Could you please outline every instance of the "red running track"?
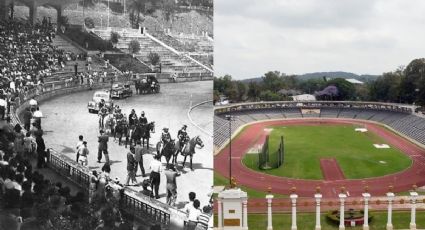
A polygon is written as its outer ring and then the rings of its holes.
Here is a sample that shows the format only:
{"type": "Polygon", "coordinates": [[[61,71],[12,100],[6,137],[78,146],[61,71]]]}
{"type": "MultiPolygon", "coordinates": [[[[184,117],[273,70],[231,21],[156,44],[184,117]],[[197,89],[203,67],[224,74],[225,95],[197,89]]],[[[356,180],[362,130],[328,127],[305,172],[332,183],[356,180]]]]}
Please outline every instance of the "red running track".
{"type": "MultiPolygon", "coordinates": [[[[292,186],[295,186],[298,195],[304,197],[311,197],[314,195],[316,186],[320,186],[324,197],[336,197],[343,185],[349,192],[351,196],[361,196],[366,184],[369,188],[369,192],[374,196],[383,195],[388,191],[388,185],[394,185],[394,192],[408,191],[415,184],[419,186],[425,185],[425,150],[407,140],[379,125],[371,122],[345,119],[299,119],[297,120],[289,120],[267,121],[250,125],[237,137],[232,142],[232,176],[236,178],[237,184],[243,185],[258,190],[266,192],[268,187],[272,186],[272,192],[276,194],[290,194],[292,186]],[[411,167],[403,171],[393,174],[384,176],[365,179],[349,179],[333,181],[319,180],[308,180],[287,178],[264,174],[250,169],[243,165],[242,158],[247,151],[258,139],[266,127],[280,125],[318,125],[320,124],[359,124],[363,125],[370,131],[375,133],[385,139],[388,144],[401,150],[413,160],[411,167]]],[[[227,145],[214,159],[214,168],[217,173],[227,177],[229,174],[229,150],[227,145]]]]}
{"type": "Polygon", "coordinates": [[[320,160],[320,165],[323,176],[325,180],[330,181],[343,180],[346,178],[345,177],[336,159],[334,158],[323,158],[321,159],[320,160]]]}

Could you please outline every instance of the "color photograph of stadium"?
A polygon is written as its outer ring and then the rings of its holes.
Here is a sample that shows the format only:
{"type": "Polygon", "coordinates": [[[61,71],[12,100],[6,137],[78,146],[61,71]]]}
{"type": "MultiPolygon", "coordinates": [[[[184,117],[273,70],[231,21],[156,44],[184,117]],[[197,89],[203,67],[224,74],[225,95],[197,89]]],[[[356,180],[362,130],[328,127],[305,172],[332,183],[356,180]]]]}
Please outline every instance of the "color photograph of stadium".
{"type": "MultiPolygon", "coordinates": [[[[260,2],[252,0],[238,8],[236,15],[225,10],[238,2],[216,1],[216,17],[214,98],[214,172],[215,212],[214,225],[216,229],[364,229],[425,229],[425,67],[423,50],[418,39],[425,37],[423,33],[415,33],[415,39],[406,34],[400,35],[397,30],[414,31],[413,18],[424,18],[411,5],[409,13],[396,10],[403,4],[399,0],[383,1],[304,1],[260,2]],[[398,14],[397,19],[388,16],[389,11],[398,14]],[[231,32],[235,37],[224,36],[231,32]]],[[[423,3],[415,2],[424,7],[423,3]]]]}

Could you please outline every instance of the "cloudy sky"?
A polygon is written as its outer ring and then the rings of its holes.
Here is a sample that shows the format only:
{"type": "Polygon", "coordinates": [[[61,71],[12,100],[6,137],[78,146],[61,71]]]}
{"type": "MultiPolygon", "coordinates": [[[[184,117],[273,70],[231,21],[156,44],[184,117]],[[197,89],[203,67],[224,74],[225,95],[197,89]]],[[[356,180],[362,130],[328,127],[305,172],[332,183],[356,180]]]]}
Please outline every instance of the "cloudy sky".
{"type": "Polygon", "coordinates": [[[215,70],[216,76],[231,75],[235,78],[240,79],[262,76],[267,71],[276,70],[289,74],[297,74],[326,71],[345,71],[360,74],[380,74],[384,72],[395,70],[399,65],[407,65],[412,59],[425,56],[425,0],[419,0],[259,0],[214,0],[214,6],[215,70]]]}

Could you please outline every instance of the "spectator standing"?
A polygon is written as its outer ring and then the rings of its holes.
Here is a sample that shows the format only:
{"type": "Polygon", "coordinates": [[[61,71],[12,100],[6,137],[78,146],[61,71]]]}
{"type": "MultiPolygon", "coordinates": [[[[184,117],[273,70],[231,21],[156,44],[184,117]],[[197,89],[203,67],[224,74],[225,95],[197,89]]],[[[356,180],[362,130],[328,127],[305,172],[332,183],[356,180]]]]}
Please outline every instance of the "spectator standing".
{"type": "Polygon", "coordinates": [[[30,130],[31,124],[32,114],[30,110],[30,108],[26,108],[23,114],[24,128],[28,131],[30,130]]]}
{"type": "Polygon", "coordinates": [[[109,160],[108,149],[108,145],[107,145],[109,138],[107,135],[105,135],[103,130],[100,130],[100,135],[98,138],[99,145],[98,148],[98,162],[99,164],[102,158],[102,152],[105,157],[106,163],[107,164],[111,163],[110,162],[109,160]]]}
{"type": "Polygon", "coordinates": [[[3,120],[4,120],[6,114],[7,102],[4,96],[1,96],[0,99],[0,115],[3,120]]]}
{"type": "Polygon", "coordinates": [[[42,112],[40,110],[38,106],[36,109],[36,111],[34,111],[33,116],[38,129],[41,129],[41,119],[43,116],[42,112]]]}
{"type": "Polygon", "coordinates": [[[154,192],[155,198],[155,199],[159,199],[159,192],[160,178],[160,174],[162,171],[162,164],[160,161],[161,157],[158,153],[158,155],[155,155],[154,160],[152,161],[150,166],[151,172],[150,176],[151,182],[152,191],[154,192]]]}
{"type": "Polygon", "coordinates": [[[38,105],[38,102],[33,98],[31,99],[30,99],[29,103],[31,112],[34,112],[36,109],[38,105]]]}
{"type": "Polygon", "coordinates": [[[193,204],[190,208],[189,206],[188,215],[188,222],[186,228],[188,230],[195,230],[196,227],[198,223],[198,219],[201,214],[202,214],[199,208],[200,206],[200,201],[196,199],[193,202],[193,204]]]}
{"type": "Polygon", "coordinates": [[[83,145],[84,140],[83,139],[83,135],[79,135],[79,139],[76,145],[76,160],[77,164],[79,162],[80,150],[79,150],[83,145]]]}
{"type": "Polygon", "coordinates": [[[99,181],[98,175],[97,171],[93,170],[92,173],[90,180],[89,195],[89,203],[91,203],[92,198],[94,195],[97,189],[99,181]]]}
{"type": "Polygon", "coordinates": [[[188,213],[188,212],[191,206],[192,208],[193,204],[193,203],[196,198],[196,193],[194,192],[189,192],[189,203],[187,203],[183,209],[184,212],[188,213]]]}
{"type": "Polygon", "coordinates": [[[45,145],[43,137],[42,139],[42,134],[40,134],[36,136],[37,152],[37,166],[38,168],[42,168],[46,166],[46,160],[45,162],[46,152],[46,147],[45,145]]]}
{"type": "Polygon", "coordinates": [[[136,160],[135,159],[135,148],[132,146],[130,146],[130,150],[127,154],[127,176],[125,185],[128,186],[129,186],[130,179],[132,182],[137,184],[136,174],[137,164],[136,160]]]}
{"type": "Polygon", "coordinates": [[[209,215],[211,208],[208,206],[204,206],[202,212],[198,217],[198,222],[196,228],[196,230],[207,230],[210,218],[210,213],[209,215]]]}
{"type": "Polygon", "coordinates": [[[135,170],[135,174],[137,174],[138,167],[140,167],[142,173],[142,177],[145,177],[145,170],[143,164],[143,147],[139,144],[141,144],[141,141],[139,139],[136,143],[136,146],[134,147],[135,151],[135,157],[136,163],[135,170]]]}
{"type": "Polygon", "coordinates": [[[79,150],[80,150],[79,163],[80,163],[84,166],[87,166],[88,164],[88,160],[87,158],[89,154],[89,151],[87,147],[87,142],[85,141],[83,141],[83,145],[81,146],[79,150]]]}
{"type": "Polygon", "coordinates": [[[177,190],[176,177],[180,175],[178,174],[176,170],[174,164],[171,164],[167,170],[165,172],[167,182],[166,186],[167,192],[167,196],[166,203],[171,206],[174,206],[176,201],[177,195],[177,190]]]}
{"type": "Polygon", "coordinates": [[[35,139],[32,137],[30,132],[27,132],[26,135],[23,140],[24,144],[24,159],[29,159],[33,154],[35,150],[36,146],[35,139]]]}

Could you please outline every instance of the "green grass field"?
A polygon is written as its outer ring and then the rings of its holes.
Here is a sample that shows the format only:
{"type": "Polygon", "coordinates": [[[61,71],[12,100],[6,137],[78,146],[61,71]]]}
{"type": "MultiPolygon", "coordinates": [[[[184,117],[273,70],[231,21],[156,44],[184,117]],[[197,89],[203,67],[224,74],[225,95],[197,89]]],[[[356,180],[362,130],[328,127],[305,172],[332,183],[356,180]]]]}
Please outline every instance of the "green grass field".
{"type": "MultiPolygon", "coordinates": [[[[250,230],[262,230],[267,228],[267,214],[250,214],[248,217],[248,225],[250,230]]],[[[402,212],[394,211],[393,214],[393,223],[394,229],[409,229],[410,217],[410,212],[402,212]]],[[[273,214],[273,230],[285,230],[290,229],[291,225],[291,214],[273,214]]],[[[314,229],[315,225],[315,214],[311,213],[298,213],[297,216],[297,225],[298,229],[314,229]]],[[[373,212],[374,218],[369,225],[371,230],[381,230],[386,229],[387,213],[385,212],[373,212]]],[[[335,230],[339,227],[326,219],[325,214],[322,213],[321,218],[321,224],[322,230],[335,230]]],[[[417,229],[425,229],[425,212],[417,212],[417,220],[416,218],[417,229]]],[[[360,230],[363,228],[360,226],[358,227],[350,227],[345,229],[356,230],[360,230]]],[[[217,219],[215,215],[214,220],[216,223],[217,219]]]]}
{"type": "MultiPolygon", "coordinates": [[[[344,174],[347,179],[357,179],[383,176],[401,171],[409,167],[412,163],[411,159],[399,150],[394,148],[386,149],[377,149],[372,144],[387,144],[382,138],[370,132],[363,133],[355,132],[355,126],[349,125],[322,125],[318,126],[299,126],[271,127],[273,130],[270,135],[269,148],[270,153],[276,153],[280,142],[280,136],[283,135],[285,143],[285,160],[283,165],[279,168],[263,171],[258,169],[258,154],[246,154],[243,160],[244,164],[251,169],[273,175],[294,178],[319,180],[323,178],[320,166],[320,158],[332,157],[336,159],[344,174]]],[[[276,159],[275,155],[271,154],[269,159],[276,159]]]]}

